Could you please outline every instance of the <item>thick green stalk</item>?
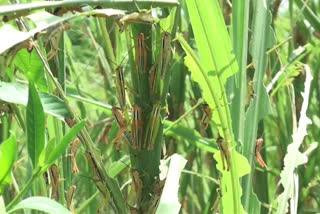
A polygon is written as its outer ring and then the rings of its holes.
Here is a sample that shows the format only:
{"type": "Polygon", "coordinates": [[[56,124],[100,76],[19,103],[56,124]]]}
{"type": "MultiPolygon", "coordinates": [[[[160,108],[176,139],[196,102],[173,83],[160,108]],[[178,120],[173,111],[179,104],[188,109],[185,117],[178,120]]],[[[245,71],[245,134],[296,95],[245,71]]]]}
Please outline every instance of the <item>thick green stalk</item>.
{"type": "Polygon", "coordinates": [[[107,31],[105,20],[104,18],[100,18],[98,19],[99,21],[100,29],[101,29],[104,40],[104,48],[106,56],[109,62],[112,62],[108,64],[111,68],[111,69],[113,73],[116,69],[116,65],[115,62],[116,62],[111,41],[109,35],[107,31]]]}
{"type": "MultiPolygon", "coordinates": [[[[97,152],[97,150],[93,142],[92,141],[90,136],[86,129],[82,129],[80,133],[80,138],[82,142],[85,146],[89,152],[91,152],[93,159],[95,159],[97,164],[98,170],[102,173],[103,179],[103,181],[106,185],[108,190],[109,190],[114,203],[117,210],[114,211],[117,213],[126,213],[126,205],[119,187],[116,181],[110,177],[108,175],[105,169],[104,168],[102,163],[97,152]]],[[[71,107],[64,91],[60,84],[57,80],[53,75],[49,66],[47,62],[40,51],[39,47],[35,46],[35,48],[41,59],[44,65],[47,72],[53,81],[59,94],[61,99],[65,102],[65,104],[73,118],[73,122],[76,124],[80,122],[80,120],[76,114],[71,107]]]]}
{"type": "Polygon", "coordinates": [[[170,130],[170,129],[176,125],[188,115],[197,108],[198,108],[199,104],[200,106],[204,101],[204,100],[200,98],[196,105],[195,105],[190,109],[186,112],[180,117],[167,127],[163,132],[164,134],[170,130]]]}

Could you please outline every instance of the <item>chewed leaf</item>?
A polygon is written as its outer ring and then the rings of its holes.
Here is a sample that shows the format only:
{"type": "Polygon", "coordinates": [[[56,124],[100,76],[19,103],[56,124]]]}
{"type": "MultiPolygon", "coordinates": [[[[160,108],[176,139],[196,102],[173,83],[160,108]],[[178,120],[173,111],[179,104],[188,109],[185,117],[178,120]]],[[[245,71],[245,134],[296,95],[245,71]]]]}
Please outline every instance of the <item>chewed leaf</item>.
{"type": "MultiPolygon", "coordinates": [[[[233,195],[231,191],[232,181],[231,172],[223,169],[222,161],[220,151],[218,151],[214,154],[214,158],[217,162],[217,168],[222,174],[221,189],[222,187],[222,205],[223,213],[233,213],[234,209],[233,204],[233,195]]],[[[249,173],[250,171],[250,167],[248,162],[246,158],[233,149],[231,154],[232,162],[232,163],[237,165],[233,167],[236,169],[239,176],[238,179],[243,176],[249,173]]],[[[237,188],[239,192],[240,198],[242,194],[242,190],[239,182],[237,182],[235,188],[237,188]]],[[[241,205],[241,211],[238,212],[240,213],[245,213],[243,208],[241,205]]]]}
{"type": "MultiPolygon", "coordinates": [[[[308,117],[307,117],[306,113],[309,103],[309,99],[311,82],[312,78],[311,74],[310,69],[306,64],[305,66],[306,76],[305,85],[305,89],[302,95],[304,100],[301,109],[299,122],[296,131],[292,136],[293,142],[289,144],[287,149],[287,153],[284,159],[284,168],[280,175],[281,179],[280,182],[285,190],[278,196],[277,200],[279,204],[277,211],[277,213],[286,213],[288,206],[288,200],[293,196],[295,192],[298,192],[297,188],[299,188],[293,181],[295,176],[297,167],[302,164],[306,163],[308,160],[307,156],[299,151],[299,148],[303,141],[307,133],[307,125],[312,123],[308,117]]],[[[297,204],[292,204],[289,205],[293,208],[290,209],[297,209],[297,204]]]]}

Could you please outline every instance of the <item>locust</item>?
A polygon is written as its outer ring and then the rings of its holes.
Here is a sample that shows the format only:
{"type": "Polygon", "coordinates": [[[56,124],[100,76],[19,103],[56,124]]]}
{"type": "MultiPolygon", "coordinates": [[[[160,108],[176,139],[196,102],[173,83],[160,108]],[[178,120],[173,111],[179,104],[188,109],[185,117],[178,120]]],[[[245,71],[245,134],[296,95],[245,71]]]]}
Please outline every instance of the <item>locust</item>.
{"type": "Polygon", "coordinates": [[[53,199],[57,197],[58,197],[58,192],[60,180],[59,170],[56,164],[52,164],[50,168],[49,169],[50,178],[51,182],[52,189],[51,198],[53,199]]]}
{"type": "Polygon", "coordinates": [[[74,185],[70,187],[67,193],[67,207],[72,213],[72,214],[76,213],[75,212],[73,205],[73,199],[76,188],[76,186],[74,185]]]}
{"type": "Polygon", "coordinates": [[[166,72],[171,56],[171,47],[170,43],[171,41],[171,37],[169,33],[165,31],[162,33],[161,48],[161,78],[164,79],[165,77],[166,72]]]}
{"type": "Polygon", "coordinates": [[[264,161],[260,153],[260,150],[261,152],[263,142],[263,138],[260,138],[256,140],[255,155],[258,162],[260,166],[264,168],[268,168],[267,164],[264,161]]]}
{"type": "Polygon", "coordinates": [[[120,33],[124,32],[124,31],[128,25],[128,24],[132,23],[149,24],[153,24],[157,21],[156,20],[153,16],[152,17],[151,10],[142,10],[139,12],[135,12],[125,15],[117,21],[117,25],[118,24],[120,29],[120,33]]]}
{"type": "Polygon", "coordinates": [[[148,150],[153,150],[155,142],[159,129],[160,121],[161,119],[160,114],[161,108],[161,104],[155,104],[153,107],[150,117],[148,120],[147,129],[145,137],[146,137],[145,140],[143,147],[145,149],[148,144],[148,150]]]}
{"type": "Polygon", "coordinates": [[[220,188],[218,188],[216,189],[217,195],[216,199],[214,203],[210,209],[213,213],[217,213],[217,210],[219,213],[219,203],[221,198],[220,193],[220,188]]]}
{"type": "Polygon", "coordinates": [[[146,73],[147,61],[147,52],[146,48],[145,41],[146,40],[143,33],[139,33],[136,39],[136,43],[135,60],[135,72],[140,71],[138,72],[146,73]]]}
{"type": "Polygon", "coordinates": [[[125,84],[123,72],[123,68],[119,66],[119,67],[116,68],[116,83],[118,84],[116,84],[118,92],[119,99],[121,106],[126,106],[126,99],[125,84]]]}
{"type": "Polygon", "coordinates": [[[231,162],[230,161],[230,157],[231,155],[227,144],[225,140],[220,136],[219,136],[217,140],[218,145],[220,150],[222,163],[223,165],[223,170],[225,170],[225,164],[224,159],[226,160],[227,164],[227,171],[231,170],[230,169],[231,162]]]}
{"type": "Polygon", "coordinates": [[[151,213],[151,214],[155,213],[159,204],[161,197],[161,193],[156,193],[152,195],[152,199],[151,200],[150,205],[147,212],[145,213],[151,213]]]}
{"type": "Polygon", "coordinates": [[[120,64],[118,64],[110,60],[109,59],[109,63],[116,65],[115,73],[116,75],[115,82],[117,93],[118,100],[120,104],[121,108],[125,108],[127,104],[126,90],[125,83],[124,73],[124,69],[121,65],[124,60],[125,60],[126,56],[121,60],[120,64]]]}
{"type": "Polygon", "coordinates": [[[79,169],[77,165],[76,159],[77,149],[78,151],[78,146],[80,142],[78,138],[77,138],[71,143],[70,148],[71,146],[71,155],[70,153],[72,165],[73,170],[72,168],[73,173],[77,174],[78,172],[79,174],[79,169]]]}
{"type": "Polygon", "coordinates": [[[48,61],[52,59],[57,53],[59,49],[58,48],[61,37],[63,32],[71,29],[71,24],[68,22],[66,21],[62,23],[58,23],[57,25],[51,27],[45,31],[40,33],[34,37],[40,38],[38,37],[45,33],[46,35],[46,39],[44,45],[45,49],[50,42],[51,49],[47,55],[48,61]]]}
{"type": "Polygon", "coordinates": [[[211,121],[212,116],[212,112],[208,104],[203,104],[202,107],[203,113],[204,111],[200,124],[200,126],[204,127],[204,129],[207,129],[210,121],[211,121]]]}
{"type": "Polygon", "coordinates": [[[149,71],[149,86],[151,95],[154,97],[158,94],[158,79],[159,81],[158,73],[159,75],[158,68],[158,63],[156,63],[158,62],[154,63],[149,71]]]}
{"type": "Polygon", "coordinates": [[[153,188],[152,191],[154,194],[158,194],[162,193],[162,191],[164,187],[166,180],[167,179],[161,180],[159,179],[156,184],[153,188]]]}
{"type": "Polygon", "coordinates": [[[136,104],[133,107],[133,114],[132,127],[132,131],[133,149],[139,148],[140,151],[141,149],[142,143],[143,125],[141,108],[136,104]]]}
{"type": "Polygon", "coordinates": [[[142,192],[143,184],[142,180],[141,180],[139,171],[136,169],[131,169],[130,172],[132,179],[133,184],[134,186],[134,190],[136,194],[136,196],[133,204],[136,204],[137,202],[140,198],[142,192]]]}
{"type": "Polygon", "coordinates": [[[101,137],[100,136],[98,141],[101,142],[99,141],[103,140],[105,145],[108,145],[109,143],[107,136],[110,131],[112,126],[111,125],[107,125],[104,130],[101,137]]]}
{"type": "Polygon", "coordinates": [[[113,143],[117,143],[116,148],[119,152],[120,146],[120,141],[122,136],[127,130],[127,121],[123,115],[122,110],[120,108],[116,107],[112,107],[112,112],[114,116],[119,127],[119,129],[118,133],[116,137],[113,141],[113,143]]]}
{"type": "MultiPolygon", "coordinates": [[[[34,43],[32,39],[30,38],[18,44],[11,48],[7,51],[7,59],[11,56],[9,63],[9,67],[11,67],[14,60],[17,54],[20,50],[25,48],[29,53],[31,53],[33,49],[34,45],[34,43]]],[[[4,63],[7,64],[7,62],[4,63]]]]}
{"type": "Polygon", "coordinates": [[[100,170],[99,170],[96,162],[92,156],[91,152],[86,151],[85,154],[85,156],[92,170],[94,181],[97,187],[104,196],[106,198],[108,195],[109,194],[107,189],[103,181],[103,176],[101,174],[100,170]]]}

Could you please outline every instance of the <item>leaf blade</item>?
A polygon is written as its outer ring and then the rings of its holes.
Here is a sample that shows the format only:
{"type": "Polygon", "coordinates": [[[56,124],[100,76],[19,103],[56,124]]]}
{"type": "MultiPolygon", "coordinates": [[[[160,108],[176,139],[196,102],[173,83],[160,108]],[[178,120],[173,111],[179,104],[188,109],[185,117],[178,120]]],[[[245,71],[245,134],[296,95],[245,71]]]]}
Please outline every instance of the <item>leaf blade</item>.
{"type": "Polygon", "coordinates": [[[85,125],[85,121],[81,121],[81,122],[72,127],[67,134],[63,137],[61,141],[58,145],[54,150],[48,157],[46,164],[51,165],[57,158],[61,156],[69,144],[76,136],[85,125]]]}
{"type": "Polygon", "coordinates": [[[1,144],[0,151],[0,164],[1,168],[0,173],[0,196],[2,193],[4,188],[7,184],[11,183],[11,179],[10,172],[16,158],[16,140],[14,136],[12,134],[9,138],[1,144]]]}
{"type": "Polygon", "coordinates": [[[71,214],[71,212],[64,207],[62,205],[55,201],[45,197],[41,197],[35,196],[37,197],[31,197],[24,200],[19,203],[11,209],[8,213],[12,213],[15,211],[22,209],[30,209],[42,211],[46,213],[53,214],[59,213],[64,214],[71,214]]]}
{"type": "MultiPolygon", "coordinates": [[[[21,84],[14,82],[7,83],[5,82],[0,82],[0,100],[11,103],[18,104],[25,106],[27,106],[28,100],[28,91],[27,87],[21,84]]],[[[59,98],[50,94],[43,92],[39,92],[39,95],[45,112],[61,120],[65,118],[71,118],[71,115],[64,102],[59,98]]]]}
{"type": "Polygon", "coordinates": [[[28,153],[31,159],[34,168],[39,165],[38,164],[39,157],[44,147],[45,141],[45,115],[43,109],[43,107],[41,103],[40,98],[33,82],[29,82],[29,92],[27,108],[27,113],[26,117],[27,121],[27,143],[28,153]]]}

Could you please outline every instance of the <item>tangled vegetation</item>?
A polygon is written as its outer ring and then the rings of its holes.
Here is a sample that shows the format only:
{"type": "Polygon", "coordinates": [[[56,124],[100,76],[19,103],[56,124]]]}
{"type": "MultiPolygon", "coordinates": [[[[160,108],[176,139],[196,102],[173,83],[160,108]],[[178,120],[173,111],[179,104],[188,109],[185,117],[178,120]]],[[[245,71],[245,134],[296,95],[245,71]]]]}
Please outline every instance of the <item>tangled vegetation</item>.
{"type": "Polygon", "coordinates": [[[139,0],[97,1],[79,0],[19,2],[3,0],[0,4],[0,213],[46,212],[51,213],[252,213],[319,213],[318,143],[319,135],[319,44],[320,22],[318,1],[295,0],[287,2],[262,0],[258,1],[198,0],[139,0]]]}

